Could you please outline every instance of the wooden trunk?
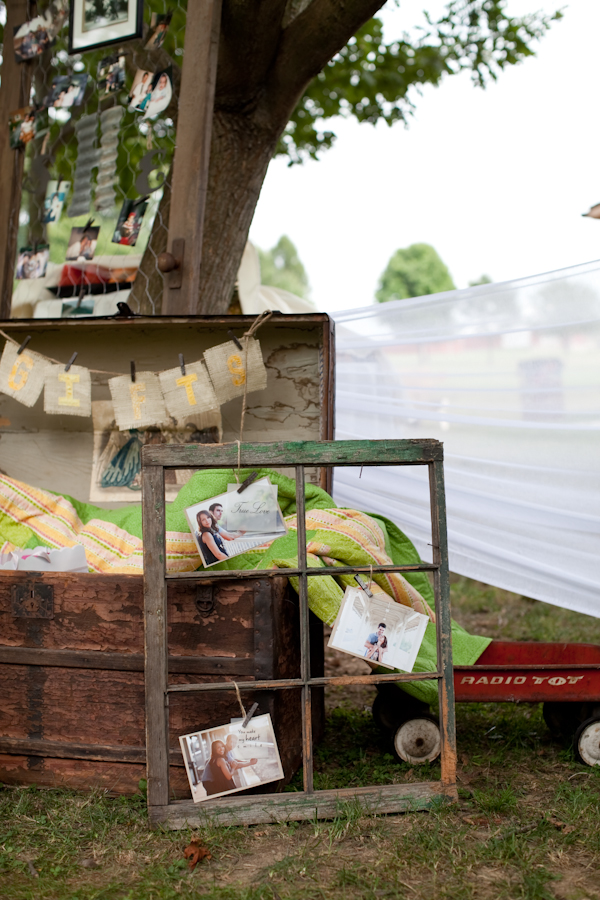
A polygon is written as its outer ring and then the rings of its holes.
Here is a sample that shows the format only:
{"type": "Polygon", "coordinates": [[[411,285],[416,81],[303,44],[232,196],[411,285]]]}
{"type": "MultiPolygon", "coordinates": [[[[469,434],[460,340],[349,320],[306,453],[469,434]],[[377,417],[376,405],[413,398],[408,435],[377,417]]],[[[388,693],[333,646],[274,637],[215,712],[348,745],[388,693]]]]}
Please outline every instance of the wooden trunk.
{"type": "MultiPolygon", "coordinates": [[[[0,572],[0,780],[6,783],[103,788],[116,793],[134,793],[145,774],[143,578],[127,575],[55,574],[0,572]]],[[[299,677],[298,600],[284,577],[269,579],[247,577],[198,587],[183,581],[168,584],[169,680],[182,683],[209,680],[241,680],[299,677]]],[[[276,316],[258,332],[268,373],[267,390],[249,395],[244,437],[250,440],[319,440],[333,437],[333,331],[326,315],[276,316]]],[[[229,339],[228,329],[243,335],[255,317],[212,317],[5,321],[0,327],[19,342],[31,334],[30,349],[66,362],[77,349],[79,364],[102,370],[128,371],[129,360],[135,359],[137,368],[158,371],[177,365],[179,352],[190,362],[199,358],[204,349],[229,339]]],[[[13,478],[88,501],[92,468],[92,419],[44,415],[42,398],[31,410],[0,393],[0,468],[13,478]]],[[[240,714],[233,692],[171,695],[170,700],[171,788],[177,797],[191,796],[177,739],[180,734],[217,726],[240,714]]],[[[243,695],[246,709],[257,699],[260,712],[272,714],[285,775],[284,782],[269,786],[276,791],[293,775],[301,761],[302,730],[299,691],[243,695]]],[[[221,407],[224,442],[238,437],[241,401],[235,400],[221,407]]],[[[323,674],[321,622],[312,620],[313,674],[323,674]]],[[[92,399],[108,400],[107,374],[92,373],[92,399]]],[[[314,692],[314,728],[317,736],[323,729],[323,697],[314,692]]],[[[315,468],[308,473],[309,479],[329,488],[329,472],[315,468]]]]}

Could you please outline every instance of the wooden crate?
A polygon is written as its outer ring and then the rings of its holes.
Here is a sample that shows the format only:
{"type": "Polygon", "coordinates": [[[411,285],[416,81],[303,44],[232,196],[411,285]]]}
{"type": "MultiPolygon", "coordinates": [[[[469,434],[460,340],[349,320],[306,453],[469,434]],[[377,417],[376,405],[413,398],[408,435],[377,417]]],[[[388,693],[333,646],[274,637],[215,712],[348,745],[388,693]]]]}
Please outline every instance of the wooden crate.
{"type": "MultiPolygon", "coordinates": [[[[83,787],[100,786],[119,793],[132,793],[145,772],[143,641],[143,593],[141,576],[16,573],[0,572],[0,782],[83,787]]],[[[203,596],[192,583],[174,584],[169,592],[169,669],[175,682],[197,681],[198,675],[222,680],[295,677],[299,671],[297,599],[282,576],[273,580],[250,578],[202,585],[203,596]]],[[[275,315],[258,332],[268,373],[267,390],[249,395],[244,435],[255,440],[327,439],[333,436],[333,326],[327,315],[275,315]]],[[[79,365],[126,372],[133,358],[138,369],[159,371],[177,365],[179,352],[191,363],[209,347],[229,339],[228,329],[241,336],[254,316],[4,321],[0,327],[18,342],[31,335],[30,349],[66,362],[77,349],[79,365]]],[[[31,410],[0,393],[0,466],[9,476],[87,501],[91,477],[93,433],[91,419],[44,415],[42,398],[31,410]]],[[[170,706],[172,787],[176,796],[190,796],[176,735],[221,724],[240,712],[232,694],[217,692],[209,697],[173,698],[170,706]]],[[[301,759],[300,695],[281,698],[260,692],[260,711],[270,711],[279,728],[278,739],[287,780],[301,759]]],[[[222,406],[224,442],[238,437],[241,399],[222,406]]],[[[313,619],[314,671],[322,670],[321,623],[313,619]]],[[[109,399],[108,375],[92,374],[93,399],[109,399]]],[[[306,478],[329,488],[327,471],[313,466],[306,478]]],[[[323,723],[322,695],[316,705],[315,728],[319,733],[323,723]]]]}

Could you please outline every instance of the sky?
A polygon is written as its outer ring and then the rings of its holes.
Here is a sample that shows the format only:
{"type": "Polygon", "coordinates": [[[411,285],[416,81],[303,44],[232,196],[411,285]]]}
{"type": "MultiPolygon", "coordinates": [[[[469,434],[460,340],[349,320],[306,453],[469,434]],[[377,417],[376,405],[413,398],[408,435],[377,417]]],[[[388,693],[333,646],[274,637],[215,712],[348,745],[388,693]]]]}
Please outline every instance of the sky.
{"type": "MultiPolygon", "coordinates": [[[[421,241],[433,245],[447,265],[458,288],[486,273],[496,282],[542,273],[600,258],[600,221],[581,217],[600,197],[600,68],[598,64],[600,5],[596,0],[571,0],[563,16],[537,45],[537,55],[501,73],[497,82],[484,90],[474,87],[467,73],[446,78],[438,88],[426,87],[421,97],[412,96],[417,108],[407,130],[402,124],[373,126],[343,119],[329,120],[326,125],[338,135],[335,145],[318,160],[289,168],[283,157],[271,161],[250,232],[250,239],[263,249],[271,248],[284,233],[295,243],[311,283],[311,299],[325,312],[369,306],[387,261],[396,249],[421,241]]],[[[442,8],[438,0],[406,0],[399,8],[389,3],[382,11],[386,40],[391,40],[420,19],[420,8],[442,8]]],[[[507,0],[508,13],[518,15],[541,8],[547,13],[561,7],[560,0],[507,0]]]]}

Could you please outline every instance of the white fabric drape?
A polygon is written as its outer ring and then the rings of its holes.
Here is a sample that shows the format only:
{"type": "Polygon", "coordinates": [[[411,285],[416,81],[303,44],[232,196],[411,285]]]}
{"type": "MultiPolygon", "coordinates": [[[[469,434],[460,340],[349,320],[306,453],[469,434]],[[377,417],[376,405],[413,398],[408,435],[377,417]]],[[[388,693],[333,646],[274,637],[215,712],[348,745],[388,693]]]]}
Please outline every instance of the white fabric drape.
{"type": "MultiPolygon", "coordinates": [[[[336,313],[337,388],[336,393],[336,439],[436,438],[444,442],[450,570],[527,596],[600,617],[600,261],[549,274],[336,313]]],[[[425,467],[386,468],[335,470],[334,494],[337,504],[375,511],[394,520],[413,539],[424,559],[431,559],[428,482],[425,467]]]]}

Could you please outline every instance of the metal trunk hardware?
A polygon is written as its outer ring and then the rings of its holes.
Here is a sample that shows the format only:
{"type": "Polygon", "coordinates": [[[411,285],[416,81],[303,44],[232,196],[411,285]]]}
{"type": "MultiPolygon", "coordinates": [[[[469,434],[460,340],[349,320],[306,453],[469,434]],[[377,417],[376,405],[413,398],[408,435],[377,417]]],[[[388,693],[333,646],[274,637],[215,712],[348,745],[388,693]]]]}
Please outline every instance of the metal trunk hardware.
{"type": "Polygon", "coordinates": [[[20,618],[38,618],[50,619],[54,618],[54,590],[53,586],[38,582],[28,582],[24,585],[12,585],[12,607],[14,616],[20,618]]]}

